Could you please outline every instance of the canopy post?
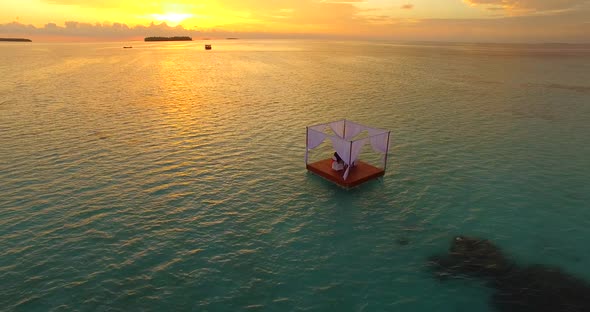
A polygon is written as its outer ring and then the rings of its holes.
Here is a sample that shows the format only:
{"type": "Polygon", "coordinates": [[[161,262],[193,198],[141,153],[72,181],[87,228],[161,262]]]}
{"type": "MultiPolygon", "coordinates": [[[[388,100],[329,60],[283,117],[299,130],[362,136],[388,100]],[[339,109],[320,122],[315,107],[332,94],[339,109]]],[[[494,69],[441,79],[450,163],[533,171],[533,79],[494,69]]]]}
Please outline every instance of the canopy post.
{"type": "Polygon", "coordinates": [[[390,136],[390,132],[392,131],[388,131],[387,143],[386,148],[386,152],[384,158],[384,171],[386,170],[388,157],[389,144],[390,136]]]}
{"type": "Polygon", "coordinates": [[[306,127],[306,132],[305,149],[305,163],[307,166],[308,160],[308,135],[309,127],[306,127]]]}
{"type": "Polygon", "coordinates": [[[353,142],[351,142],[353,141],[349,142],[349,159],[348,159],[349,161],[348,164],[350,168],[352,166],[351,162],[352,146],[353,142]]]}
{"type": "Polygon", "coordinates": [[[342,136],[343,134],[343,139],[346,139],[346,119],[344,119],[343,122],[343,132],[342,136]]]}

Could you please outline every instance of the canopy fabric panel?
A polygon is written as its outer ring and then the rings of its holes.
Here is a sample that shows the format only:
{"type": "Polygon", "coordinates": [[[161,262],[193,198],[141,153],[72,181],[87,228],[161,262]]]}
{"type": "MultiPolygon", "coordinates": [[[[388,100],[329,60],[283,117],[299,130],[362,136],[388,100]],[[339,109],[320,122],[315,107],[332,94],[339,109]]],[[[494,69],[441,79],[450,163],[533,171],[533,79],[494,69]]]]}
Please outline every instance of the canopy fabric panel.
{"type": "Polygon", "coordinates": [[[345,140],[337,137],[333,135],[330,139],[336,152],[337,152],[345,163],[345,164],[349,165],[350,154],[351,148],[351,142],[345,140]]]}
{"type": "Polygon", "coordinates": [[[384,132],[383,130],[379,129],[369,128],[368,131],[370,140],[373,150],[383,153],[387,153],[388,147],[389,132],[384,132]]]}
{"type": "Polygon", "coordinates": [[[369,143],[369,138],[363,138],[365,139],[358,140],[351,142],[350,153],[348,163],[345,159],[345,162],[348,166],[343,176],[343,179],[346,180],[348,176],[350,168],[351,168],[352,164],[354,164],[358,158],[363,147],[368,141],[369,143]]]}
{"type": "Polygon", "coordinates": [[[319,132],[323,132],[325,131],[328,126],[329,128],[329,123],[323,123],[325,124],[320,124],[312,126],[309,126],[308,129],[314,130],[319,132]]]}
{"type": "Polygon", "coordinates": [[[308,150],[313,149],[320,145],[328,136],[328,135],[323,132],[318,131],[311,129],[308,130],[307,139],[307,146],[308,150]]]}
{"type": "Polygon", "coordinates": [[[345,122],[345,120],[339,120],[341,121],[337,121],[329,123],[329,125],[333,132],[340,138],[344,138],[345,122]]]}
{"type": "Polygon", "coordinates": [[[352,164],[357,160],[364,145],[368,142],[369,142],[369,138],[365,138],[365,139],[358,140],[351,143],[350,164],[352,164]]]}
{"type": "Polygon", "coordinates": [[[360,124],[349,121],[345,121],[345,125],[344,138],[348,140],[350,140],[360,134],[363,130],[367,130],[369,128],[365,126],[360,124]]]}
{"type": "MultiPolygon", "coordinates": [[[[307,147],[305,153],[305,163],[309,162],[308,161],[308,153],[310,150],[315,148],[321,144],[326,139],[327,135],[323,131],[323,129],[319,130],[316,130],[312,128],[308,128],[307,133],[307,141],[306,143],[307,147]]],[[[319,126],[315,126],[316,129],[319,129],[319,126]]]]}

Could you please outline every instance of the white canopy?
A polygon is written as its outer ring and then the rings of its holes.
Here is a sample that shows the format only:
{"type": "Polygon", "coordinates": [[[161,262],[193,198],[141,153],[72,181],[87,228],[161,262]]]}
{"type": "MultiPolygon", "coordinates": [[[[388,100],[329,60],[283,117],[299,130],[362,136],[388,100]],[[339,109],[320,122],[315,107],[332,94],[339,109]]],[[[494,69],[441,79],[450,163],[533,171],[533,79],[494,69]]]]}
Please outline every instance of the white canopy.
{"type": "Polygon", "coordinates": [[[321,124],[307,127],[307,133],[306,164],[307,162],[308,152],[318,146],[328,138],[332,142],[334,149],[348,166],[343,177],[345,181],[348,176],[350,165],[356,161],[364,145],[369,142],[375,152],[386,154],[388,150],[389,138],[390,131],[366,126],[345,119],[343,120],[321,124]],[[368,133],[368,137],[355,138],[365,129],[368,133]],[[326,131],[331,129],[334,134],[327,134],[326,131]]]}

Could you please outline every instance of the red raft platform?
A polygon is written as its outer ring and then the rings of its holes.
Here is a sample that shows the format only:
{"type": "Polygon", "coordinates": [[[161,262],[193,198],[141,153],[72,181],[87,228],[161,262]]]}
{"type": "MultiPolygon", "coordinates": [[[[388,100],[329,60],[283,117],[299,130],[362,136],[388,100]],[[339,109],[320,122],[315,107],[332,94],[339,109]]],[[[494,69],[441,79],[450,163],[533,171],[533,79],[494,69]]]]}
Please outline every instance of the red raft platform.
{"type": "Polygon", "coordinates": [[[307,164],[307,170],[317,175],[337,184],[338,185],[345,188],[352,188],[366,182],[384,176],[385,170],[371,165],[362,161],[357,161],[355,167],[351,168],[348,176],[346,180],[343,179],[344,170],[338,171],[333,170],[331,165],[332,161],[331,159],[325,159],[313,163],[307,164]]]}

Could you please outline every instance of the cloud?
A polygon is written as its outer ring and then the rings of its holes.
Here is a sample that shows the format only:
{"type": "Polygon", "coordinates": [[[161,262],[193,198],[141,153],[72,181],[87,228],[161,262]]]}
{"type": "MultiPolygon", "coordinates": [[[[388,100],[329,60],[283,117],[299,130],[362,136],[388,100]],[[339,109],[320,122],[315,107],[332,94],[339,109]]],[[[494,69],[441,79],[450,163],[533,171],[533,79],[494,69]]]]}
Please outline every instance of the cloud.
{"type": "Polygon", "coordinates": [[[414,8],[414,5],[412,4],[404,4],[406,5],[402,5],[401,8],[402,9],[404,9],[409,10],[414,8]]]}
{"type": "Polygon", "coordinates": [[[367,0],[274,0],[270,1],[252,0],[177,0],[173,2],[165,1],[149,1],[91,0],[38,0],[48,3],[72,7],[77,11],[83,12],[87,22],[102,21],[115,17],[130,24],[144,24],[158,17],[163,21],[173,22],[168,18],[171,14],[180,15],[190,15],[195,18],[187,18],[181,22],[184,26],[189,25],[196,27],[210,29],[222,28],[227,29],[238,29],[246,31],[253,31],[257,30],[294,33],[299,32],[334,32],[350,30],[360,27],[363,22],[359,15],[362,11],[359,7],[367,0]],[[97,16],[107,16],[101,19],[97,16]]]}
{"type": "Polygon", "coordinates": [[[86,1],[72,0],[41,0],[41,1],[49,4],[66,5],[82,7],[95,8],[117,8],[121,6],[121,1],[115,0],[104,0],[96,1],[90,0],[86,1]]]}
{"type": "Polygon", "coordinates": [[[230,31],[219,29],[212,29],[204,31],[187,29],[180,25],[173,27],[169,26],[165,23],[158,24],[152,23],[148,26],[131,26],[121,23],[97,23],[93,24],[74,21],[67,21],[62,25],[58,25],[54,23],[48,23],[41,27],[13,22],[4,24],[0,24],[0,37],[23,37],[39,41],[88,41],[141,40],[145,37],[150,36],[189,36],[195,39],[210,38],[225,38],[232,37],[261,39],[284,38],[320,38],[324,39],[337,38],[342,38],[342,36],[326,34],[300,33],[282,33],[258,31],[230,31]]]}
{"type": "Polygon", "coordinates": [[[530,43],[545,43],[549,42],[572,43],[590,43],[590,39],[587,34],[590,33],[590,23],[585,22],[588,18],[589,11],[572,11],[558,15],[545,15],[515,16],[481,19],[399,19],[388,17],[384,17],[381,22],[383,25],[390,24],[387,28],[391,30],[391,36],[397,39],[408,40],[443,41],[530,43]]]}
{"type": "Polygon", "coordinates": [[[587,6],[590,1],[586,0],[463,0],[467,3],[473,6],[485,6],[489,9],[496,10],[503,9],[510,12],[518,14],[544,13],[557,12],[561,12],[587,6]]]}
{"type": "Polygon", "coordinates": [[[93,24],[74,21],[68,21],[62,26],[52,23],[48,23],[42,27],[36,27],[32,25],[27,25],[15,22],[4,24],[0,24],[0,34],[12,34],[21,36],[36,37],[49,37],[53,36],[58,37],[70,37],[106,39],[138,39],[147,36],[165,36],[188,35],[198,35],[198,32],[185,29],[181,26],[171,27],[164,23],[158,24],[153,23],[148,26],[140,26],[131,27],[125,24],[119,23],[97,23],[93,24]]]}

